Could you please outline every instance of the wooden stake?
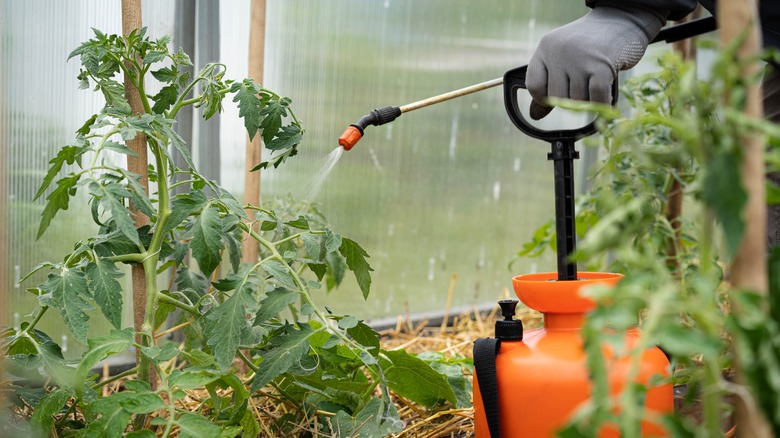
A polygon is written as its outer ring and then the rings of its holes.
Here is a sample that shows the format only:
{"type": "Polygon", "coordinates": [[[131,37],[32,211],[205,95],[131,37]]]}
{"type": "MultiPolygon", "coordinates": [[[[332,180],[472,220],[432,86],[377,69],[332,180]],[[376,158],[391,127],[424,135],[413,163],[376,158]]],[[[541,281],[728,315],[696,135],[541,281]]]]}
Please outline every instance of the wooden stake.
{"type": "MultiPolygon", "coordinates": [[[[749,197],[744,212],[744,219],[746,223],[745,234],[731,267],[731,277],[733,286],[737,289],[748,290],[763,294],[768,294],[768,284],[766,254],[766,220],[764,155],[765,141],[763,137],[751,134],[743,137],[742,183],[749,197]]],[[[727,18],[719,20],[721,45],[725,47],[737,38],[743,36],[743,32],[749,32],[736,54],[738,61],[753,58],[760,50],[759,25],[756,0],[718,0],[718,16],[727,18]]],[[[736,412],[737,436],[742,437],[772,437],[771,430],[761,411],[757,409],[748,410],[748,404],[740,399],[737,403],[736,412]]],[[[744,112],[747,116],[757,119],[763,117],[760,85],[751,85],[746,91],[746,104],[744,112]]],[[[760,67],[757,62],[752,62],[743,69],[743,77],[752,77],[758,74],[760,67]]],[[[735,367],[738,381],[744,382],[738,359],[735,367]]],[[[738,314],[739,310],[736,306],[732,310],[738,314]]]]}
{"type": "MultiPolygon", "coordinates": [[[[249,63],[248,76],[260,85],[263,81],[264,59],[266,0],[252,0],[251,7],[251,13],[249,43],[249,63]]],[[[245,162],[245,180],[244,203],[260,206],[260,171],[252,172],[250,170],[262,161],[262,144],[261,137],[258,133],[251,142],[247,136],[245,162]]],[[[257,261],[258,255],[258,244],[246,233],[244,237],[242,248],[242,261],[250,263],[257,261]]],[[[254,211],[247,208],[246,212],[250,218],[254,218],[254,211]]],[[[257,231],[257,225],[252,227],[257,231]]]]}
{"type": "MultiPolygon", "coordinates": [[[[134,327],[136,332],[140,332],[144,323],[147,291],[144,270],[142,264],[134,264],[131,271],[132,282],[134,327]]],[[[145,135],[138,134],[134,139],[127,141],[127,145],[138,157],[127,156],[127,170],[141,176],[139,183],[144,187],[145,191],[149,193],[147,143],[145,135]]],[[[141,0],[122,0],[121,6],[122,14],[122,29],[123,35],[129,35],[133,30],[142,28],[142,15],[141,0]]],[[[144,109],[139,92],[132,84],[129,78],[125,76],[124,81],[125,93],[130,105],[133,114],[144,114],[144,109]]],[[[134,213],[135,227],[149,225],[149,218],[136,210],[130,210],[134,213]]],[[[136,341],[140,343],[141,339],[137,336],[136,341]]]]}

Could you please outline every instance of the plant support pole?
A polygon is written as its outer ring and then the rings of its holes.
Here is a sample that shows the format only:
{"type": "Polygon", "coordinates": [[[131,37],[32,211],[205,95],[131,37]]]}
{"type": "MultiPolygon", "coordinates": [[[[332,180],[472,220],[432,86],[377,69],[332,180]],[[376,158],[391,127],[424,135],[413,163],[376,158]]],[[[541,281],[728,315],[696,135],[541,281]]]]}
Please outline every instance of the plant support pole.
{"type": "MultiPolygon", "coordinates": [[[[258,84],[263,84],[266,0],[252,0],[251,9],[249,44],[249,59],[248,76],[258,84]]],[[[262,135],[255,135],[251,142],[247,135],[245,162],[245,178],[244,203],[260,207],[260,196],[261,170],[252,173],[253,168],[262,161],[262,135]]],[[[248,233],[243,236],[242,253],[242,262],[253,263],[258,259],[258,244],[248,233]]],[[[254,218],[254,210],[247,209],[246,213],[250,218],[254,218]]],[[[257,227],[253,226],[252,230],[257,231],[257,227]]]]}
{"type": "MultiPolygon", "coordinates": [[[[146,281],[143,266],[135,263],[132,267],[133,313],[135,330],[140,332],[144,321],[144,311],[146,304],[146,281]]],[[[128,156],[127,166],[129,171],[141,176],[140,183],[148,193],[148,161],[146,137],[139,133],[134,139],[127,141],[127,145],[138,157],[128,156]]],[[[122,0],[122,33],[127,35],[134,30],[142,28],[142,15],[141,0],[122,0]]],[[[144,109],[139,92],[132,84],[130,79],[125,75],[124,83],[125,91],[133,114],[144,114],[144,109]]],[[[134,217],[136,228],[149,224],[149,218],[137,211],[134,217]]]]}
{"type": "MultiPolygon", "coordinates": [[[[741,169],[742,182],[748,198],[743,214],[745,222],[745,232],[741,243],[731,267],[732,284],[736,289],[750,291],[766,295],[768,291],[768,276],[766,258],[766,218],[764,154],[765,140],[761,135],[749,134],[742,139],[743,153],[741,169]]],[[[736,54],[737,62],[744,63],[742,74],[743,78],[756,78],[760,68],[757,61],[747,61],[755,58],[761,47],[758,30],[757,5],[756,0],[718,0],[718,15],[729,18],[721,21],[721,46],[727,46],[738,38],[744,38],[736,54]]],[[[760,409],[748,409],[748,403],[738,397],[736,409],[737,433],[739,437],[772,437],[772,432],[760,409]]],[[[760,86],[756,84],[748,85],[743,113],[750,118],[759,119],[763,117],[763,112],[760,86]]],[[[738,381],[745,384],[738,356],[735,367],[738,381]]],[[[733,310],[739,319],[740,309],[734,306],[733,310]]]]}

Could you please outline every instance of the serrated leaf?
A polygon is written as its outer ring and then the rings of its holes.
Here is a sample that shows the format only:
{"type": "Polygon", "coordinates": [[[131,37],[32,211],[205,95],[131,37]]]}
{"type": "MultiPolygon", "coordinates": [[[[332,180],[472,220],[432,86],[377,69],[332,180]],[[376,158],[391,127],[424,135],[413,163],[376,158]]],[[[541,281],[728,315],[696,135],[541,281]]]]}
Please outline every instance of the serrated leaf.
{"type": "Polygon", "coordinates": [[[284,223],[287,225],[296,228],[300,229],[309,230],[310,229],[309,224],[307,220],[304,216],[298,216],[298,218],[294,220],[287,222],[284,223]]]}
{"type": "Polygon", "coordinates": [[[262,106],[262,102],[257,95],[257,87],[251,79],[244,79],[243,81],[233,83],[230,91],[235,94],[232,102],[238,102],[239,113],[239,117],[243,118],[245,127],[249,136],[250,142],[254,138],[260,126],[260,121],[261,115],[260,110],[262,106]]]}
{"type": "Polygon", "coordinates": [[[103,145],[103,148],[134,157],[138,157],[138,154],[137,154],[124,144],[116,142],[111,140],[107,140],[103,145]]]}
{"type": "Polygon", "coordinates": [[[392,362],[383,364],[385,376],[391,389],[402,396],[430,408],[441,402],[447,401],[456,406],[457,400],[455,394],[446,377],[433,370],[429,364],[424,361],[409,354],[402,350],[389,351],[383,350],[381,354],[387,357],[392,362]]]}
{"type": "Polygon", "coordinates": [[[365,259],[369,257],[365,250],[352,240],[347,238],[342,238],[342,242],[339,251],[345,257],[348,268],[354,273],[355,277],[365,299],[367,299],[370,291],[371,281],[370,271],[374,271],[365,259]]]}
{"type": "Polygon", "coordinates": [[[201,415],[189,413],[183,413],[175,422],[180,428],[179,436],[182,438],[212,438],[220,436],[220,428],[201,415]]]}
{"type": "Polygon", "coordinates": [[[163,67],[163,68],[151,72],[152,76],[159,81],[165,83],[171,83],[175,81],[178,75],[177,74],[178,70],[174,67],[163,67]]]}
{"type": "Polygon", "coordinates": [[[72,394],[71,390],[67,388],[60,388],[46,395],[36,404],[35,409],[31,418],[31,425],[37,436],[50,436],[54,424],[54,420],[53,416],[59,414],[65,404],[70,398],[72,394]]]}
{"type": "Polygon", "coordinates": [[[254,325],[258,325],[273,318],[278,315],[278,313],[297,300],[299,294],[296,292],[282,288],[278,288],[266,293],[266,297],[260,302],[260,307],[257,313],[254,321],[254,325]]]}
{"type": "Polygon", "coordinates": [[[76,131],[77,133],[85,136],[89,133],[90,129],[90,128],[94,123],[98,116],[97,114],[94,114],[76,131]]]}
{"type": "Polygon", "coordinates": [[[298,125],[289,125],[280,129],[272,140],[266,143],[266,148],[270,150],[275,151],[291,149],[301,143],[303,135],[303,133],[298,125]]]}
{"type": "Polygon", "coordinates": [[[118,393],[111,397],[107,397],[99,400],[92,405],[93,412],[100,415],[100,417],[89,423],[83,435],[86,438],[98,438],[118,436],[122,436],[132,416],[132,414],[123,408],[119,402],[122,393],[118,393]]]}
{"type": "Polygon", "coordinates": [[[146,65],[164,60],[167,56],[167,52],[160,50],[153,50],[148,52],[147,52],[143,59],[143,64],[146,65]]]}
{"type": "Polygon", "coordinates": [[[171,204],[171,214],[163,229],[163,233],[167,233],[174,229],[193,213],[203,208],[209,201],[206,195],[201,190],[195,190],[187,194],[177,195],[171,204]]]}
{"type": "Polygon", "coordinates": [[[196,260],[201,270],[209,278],[214,271],[221,262],[221,251],[224,247],[221,237],[222,228],[219,219],[219,210],[213,207],[209,207],[202,210],[200,215],[192,225],[188,233],[192,238],[190,245],[192,251],[192,255],[196,260]]]}
{"type": "MultiPolygon", "coordinates": [[[[80,177],[78,174],[72,174],[57,181],[57,186],[47,197],[48,201],[41,215],[41,220],[36,238],[39,239],[44,233],[59,210],[67,210],[69,205],[70,196],[74,195],[76,191],[76,186],[80,177]]],[[[45,191],[45,186],[41,188],[45,191]]]]}
{"type": "Polygon", "coordinates": [[[124,169],[120,169],[120,171],[128,183],[130,190],[130,199],[135,208],[139,210],[149,217],[154,217],[155,213],[154,208],[145,189],[139,182],[140,176],[130,172],[124,169]]]}
{"type": "Polygon", "coordinates": [[[288,98],[284,98],[274,101],[269,101],[265,107],[260,110],[260,115],[262,119],[259,125],[260,129],[262,129],[262,136],[263,140],[267,145],[275,137],[282,126],[282,118],[287,115],[287,108],[290,102],[288,98]]]}
{"type": "Polygon", "coordinates": [[[64,322],[78,340],[87,343],[87,322],[89,317],[85,312],[93,309],[88,301],[92,298],[89,293],[86,279],[82,271],[74,269],[65,269],[60,275],[52,273],[41,287],[45,291],[50,293],[59,310],[64,322]]]}
{"type": "Polygon", "coordinates": [[[152,108],[153,113],[162,114],[166,111],[177,101],[178,95],[178,87],[173,84],[161,88],[161,89],[156,95],[152,97],[154,104],[152,108]]]}
{"type": "Polygon", "coordinates": [[[375,397],[370,400],[357,415],[353,418],[343,410],[338,411],[336,416],[333,419],[334,428],[339,432],[339,438],[344,437],[384,437],[399,433],[404,430],[404,425],[399,416],[395,407],[392,403],[387,403],[384,399],[375,397]]]}
{"type": "Polygon", "coordinates": [[[207,321],[203,332],[207,338],[207,345],[211,347],[218,364],[223,370],[230,366],[238,348],[243,333],[249,329],[249,324],[247,318],[246,307],[252,304],[251,295],[245,290],[238,290],[224,302],[208,311],[204,316],[207,321]]]}
{"type": "Polygon", "coordinates": [[[106,205],[107,210],[110,211],[111,218],[118,230],[132,242],[137,245],[141,245],[140,238],[133,219],[129,211],[123,203],[122,199],[126,197],[131,197],[132,195],[129,190],[120,184],[110,183],[105,185],[97,184],[100,188],[102,192],[101,204],[106,205]]]}
{"type": "Polygon", "coordinates": [[[163,347],[155,346],[147,346],[141,348],[141,353],[151,361],[154,363],[159,363],[168,361],[177,356],[180,352],[173,343],[166,343],[163,347]]]}
{"type": "Polygon", "coordinates": [[[183,371],[175,370],[171,375],[169,379],[169,386],[185,390],[200,388],[215,381],[220,379],[221,376],[212,370],[203,370],[193,371],[187,370],[183,371]]]}
{"type": "Polygon", "coordinates": [[[97,82],[97,87],[102,93],[106,102],[105,111],[113,115],[126,116],[131,114],[131,109],[129,103],[124,94],[124,86],[113,80],[107,79],[103,79],[97,82]]]}
{"type": "Polygon", "coordinates": [[[379,338],[379,334],[369,326],[362,322],[358,322],[354,327],[347,329],[347,333],[357,342],[367,348],[372,349],[371,354],[375,356],[378,354],[380,345],[379,338]]]}
{"type": "Polygon", "coordinates": [[[127,411],[134,414],[148,414],[167,407],[165,403],[161,400],[159,396],[155,394],[149,393],[136,394],[125,392],[120,400],[120,405],[127,411]]]}
{"type": "Polygon", "coordinates": [[[123,292],[121,284],[116,280],[125,275],[117,269],[115,264],[105,259],[98,259],[97,262],[90,262],[86,267],[85,272],[88,280],[88,284],[96,302],[107,319],[115,328],[119,329],[121,324],[122,310],[123,292]]]}
{"type": "Polygon", "coordinates": [[[262,354],[263,360],[260,364],[252,384],[252,392],[256,391],[262,388],[274,379],[284,373],[305,354],[309,351],[310,346],[308,338],[315,333],[311,328],[302,324],[299,330],[292,330],[285,334],[277,337],[272,340],[274,347],[268,351],[262,354]]]}
{"type": "Polygon", "coordinates": [[[100,361],[111,355],[123,352],[127,350],[133,345],[134,339],[134,333],[132,329],[125,329],[123,330],[113,330],[109,335],[101,337],[90,339],[88,343],[89,350],[83,356],[76,370],[76,383],[75,390],[78,397],[82,396],[85,381],[91,369],[100,361]]]}
{"type": "Polygon", "coordinates": [[[294,290],[298,288],[288,270],[282,263],[277,260],[270,259],[265,261],[261,265],[262,269],[267,273],[281,286],[294,290]]]}

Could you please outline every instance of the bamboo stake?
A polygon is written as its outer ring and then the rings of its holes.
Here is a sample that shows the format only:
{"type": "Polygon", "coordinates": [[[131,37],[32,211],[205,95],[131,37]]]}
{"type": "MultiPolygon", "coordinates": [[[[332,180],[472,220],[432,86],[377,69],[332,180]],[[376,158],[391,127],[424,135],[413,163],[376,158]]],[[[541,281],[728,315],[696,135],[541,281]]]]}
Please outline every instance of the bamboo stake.
{"type": "MultiPolygon", "coordinates": [[[[140,332],[145,319],[146,295],[146,281],[143,266],[139,264],[133,264],[131,272],[133,296],[133,305],[134,327],[136,332],[140,332]]],[[[140,183],[148,194],[149,190],[147,144],[145,135],[139,133],[134,139],[127,141],[127,145],[138,157],[128,156],[127,165],[128,171],[140,175],[140,183]]],[[[122,31],[124,35],[129,35],[133,30],[142,28],[142,0],[122,0],[121,4],[122,16],[122,31]]],[[[125,92],[134,115],[145,113],[139,92],[132,84],[129,78],[125,76],[124,81],[125,92]]],[[[135,226],[140,227],[149,224],[149,218],[131,207],[131,210],[134,214],[135,226]]],[[[141,342],[140,336],[136,336],[136,342],[141,342]]],[[[137,351],[136,359],[138,363],[139,357],[137,351]]]]}
{"type": "MultiPolygon", "coordinates": [[[[744,150],[742,166],[742,183],[749,197],[744,212],[744,219],[746,223],[745,234],[731,267],[732,284],[736,289],[748,290],[763,294],[768,294],[768,284],[766,258],[766,219],[764,155],[765,139],[759,135],[751,134],[745,136],[742,141],[744,150]]],[[[745,60],[755,56],[761,48],[758,31],[757,4],[756,0],[718,0],[718,15],[727,18],[720,20],[721,26],[720,37],[722,46],[726,46],[745,32],[748,32],[744,41],[737,51],[737,60],[745,60]]],[[[736,411],[737,437],[772,437],[771,429],[759,409],[748,409],[748,403],[740,398],[737,402],[736,411]]],[[[747,116],[758,119],[763,116],[760,85],[750,85],[747,91],[744,112],[747,116]]],[[[760,67],[756,61],[745,66],[742,77],[749,77],[757,75],[760,67]]],[[[735,367],[738,381],[744,382],[738,358],[735,367]]],[[[734,306],[733,311],[738,314],[739,309],[734,306]]]]}
{"type": "MultiPolygon", "coordinates": [[[[260,85],[263,81],[264,60],[266,0],[252,0],[251,9],[249,44],[249,61],[248,76],[260,85]]],[[[247,136],[245,162],[245,180],[244,203],[260,206],[260,197],[261,171],[251,172],[251,169],[262,161],[262,142],[261,137],[258,133],[250,142],[247,136]]],[[[242,261],[250,263],[257,261],[258,255],[258,245],[248,234],[244,235],[242,250],[242,261]]],[[[250,218],[254,217],[254,211],[247,208],[246,212],[250,218]]],[[[253,229],[257,230],[257,224],[253,224],[253,229]]]]}

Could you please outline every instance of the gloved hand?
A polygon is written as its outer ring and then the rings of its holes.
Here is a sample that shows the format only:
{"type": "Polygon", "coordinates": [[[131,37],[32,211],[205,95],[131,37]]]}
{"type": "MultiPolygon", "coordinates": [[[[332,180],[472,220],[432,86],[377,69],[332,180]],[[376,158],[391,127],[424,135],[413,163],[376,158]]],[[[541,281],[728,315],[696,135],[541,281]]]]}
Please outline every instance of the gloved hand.
{"type": "Polygon", "coordinates": [[[661,30],[669,11],[656,11],[613,3],[607,6],[601,2],[585,16],[550,32],[543,37],[529,63],[526,80],[526,86],[533,99],[530,116],[537,121],[546,115],[553,109],[543,104],[547,96],[587,101],[610,103],[612,99],[612,84],[619,71],[629,69],[637,64],[644,54],[648,44],[661,30]]]}

